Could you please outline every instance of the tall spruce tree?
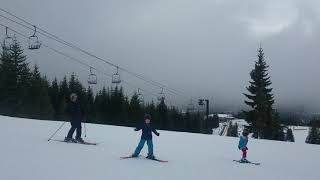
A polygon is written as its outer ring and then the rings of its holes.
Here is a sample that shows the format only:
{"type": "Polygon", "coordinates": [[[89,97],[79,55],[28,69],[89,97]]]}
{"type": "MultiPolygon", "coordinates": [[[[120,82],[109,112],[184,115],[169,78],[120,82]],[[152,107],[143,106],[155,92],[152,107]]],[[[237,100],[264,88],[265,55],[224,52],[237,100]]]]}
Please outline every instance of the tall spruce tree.
{"type": "Polygon", "coordinates": [[[0,68],[1,72],[0,81],[0,110],[2,114],[6,115],[10,115],[12,107],[12,104],[16,102],[15,91],[17,87],[17,83],[16,76],[13,70],[14,63],[11,60],[8,50],[3,49],[2,53],[1,54],[1,61],[0,68]],[[10,90],[14,90],[13,92],[10,90]]]}
{"type": "MultiPolygon", "coordinates": [[[[157,116],[156,107],[154,102],[152,99],[151,103],[146,104],[146,106],[144,108],[143,113],[145,113],[150,114],[152,119],[152,123],[156,125],[157,123],[156,124],[157,120],[157,116]]],[[[143,116],[142,118],[141,116],[141,122],[142,120],[143,116]]]]}
{"type": "Polygon", "coordinates": [[[54,118],[57,119],[58,119],[60,101],[59,92],[59,87],[57,78],[53,78],[55,79],[53,80],[50,87],[49,88],[49,94],[51,101],[52,106],[54,110],[54,118]]]}
{"type": "Polygon", "coordinates": [[[41,76],[37,65],[35,65],[32,74],[30,91],[28,95],[28,108],[30,115],[32,118],[41,119],[45,119],[52,118],[53,114],[53,110],[50,97],[48,93],[48,88],[47,84],[46,79],[42,78],[41,76]]]}
{"type": "Polygon", "coordinates": [[[100,123],[109,124],[110,120],[110,95],[109,90],[108,92],[104,86],[103,89],[99,91],[97,95],[96,94],[95,103],[96,114],[97,122],[100,123]]]}
{"type": "Polygon", "coordinates": [[[130,120],[129,124],[134,126],[134,125],[138,124],[141,120],[143,116],[142,108],[141,103],[137,94],[138,93],[134,93],[134,94],[131,98],[129,106],[129,114],[130,120]]]}
{"type": "Polygon", "coordinates": [[[245,101],[245,104],[251,107],[251,110],[245,112],[246,120],[249,124],[252,131],[253,130],[255,137],[259,138],[268,139],[273,139],[277,136],[280,131],[279,128],[281,128],[276,114],[273,108],[274,100],[272,92],[272,88],[270,88],[271,82],[270,77],[268,73],[268,66],[265,60],[263,49],[260,47],[258,51],[258,59],[255,63],[255,68],[251,71],[250,76],[251,77],[250,86],[246,88],[249,93],[244,94],[247,99],[249,99],[245,101]]]}
{"type": "Polygon", "coordinates": [[[2,96],[0,99],[0,106],[4,114],[8,115],[12,115],[21,116],[24,108],[23,103],[24,105],[24,97],[27,96],[28,92],[29,83],[30,71],[28,67],[28,63],[26,63],[26,57],[22,48],[19,42],[14,38],[13,41],[12,48],[9,50],[3,49],[1,56],[1,64],[2,74],[1,78],[2,84],[1,88],[2,96]]]}
{"type": "Polygon", "coordinates": [[[63,98],[67,103],[69,100],[70,90],[68,84],[67,78],[65,75],[63,79],[60,83],[59,86],[59,94],[60,98],[63,98]]]}
{"type": "Polygon", "coordinates": [[[157,123],[155,123],[159,126],[158,127],[162,129],[166,129],[168,125],[168,108],[166,104],[165,103],[164,99],[162,99],[159,103],[157,107],[157,123]]]}
{"type": "Polygon", "coordinates": [[[86,118],[86,122],[95,122],[95,114],[94,97],[93,92],[91,87],[89,86],[86,93],[87,100],[86,109],[86,113],[87,111],[86,116],[87,116],[86,118]]]}

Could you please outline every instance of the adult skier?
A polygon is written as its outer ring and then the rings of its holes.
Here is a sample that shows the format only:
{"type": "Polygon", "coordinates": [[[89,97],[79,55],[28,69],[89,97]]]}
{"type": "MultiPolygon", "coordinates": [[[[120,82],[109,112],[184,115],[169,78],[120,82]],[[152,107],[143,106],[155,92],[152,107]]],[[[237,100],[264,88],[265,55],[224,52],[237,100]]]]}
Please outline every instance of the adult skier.
{"type": "Polygon", "coordinates": [[[65,139],[66,142],[85,143],[83,139],[81,137],[81,124],[82,120],[84,117],[84,112],[78,100],[77,94],[73,93],[70,96],[70,102],[67,107],[66,110],[66,112],[70,120],[71,126],[71,127],[65,139]],[[73,139],[73,135],[75,130],[76,130],[76,135],[75,139],[73,139]]]}

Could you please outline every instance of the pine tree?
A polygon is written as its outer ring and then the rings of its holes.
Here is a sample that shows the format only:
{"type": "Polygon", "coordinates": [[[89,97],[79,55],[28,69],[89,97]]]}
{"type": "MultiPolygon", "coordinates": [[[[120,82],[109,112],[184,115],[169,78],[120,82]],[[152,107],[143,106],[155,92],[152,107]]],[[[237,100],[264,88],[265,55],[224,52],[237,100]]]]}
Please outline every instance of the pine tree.
{"type": "Polygon", "coordinates": [[[48,89],[47,80],[41,77],[39,70],[37,65],[35,65],[32,73],[31,82],[30,93],[29,91],[28,97],[29,101],[28,102],[28,108],[30,115],[32,118],[41,119],[46,119],[51,118],[53,114],[53,110],[50,97],[48,93],[48,89]]]}
{"type": "Polygon", "coordinates": [[[268,66],[265,61],[264,54],[261,47],[258,51],[258,61],[255,62],[255,67],[250,74],[251,78],[250,85],[247,89],[249,92],[248,94],[244,94],[247,99],[249,99],[244,102],[253,109],[252,110],[245,112],[246,117],[246,121],[250,124],[250,128],[255,132],[256,137],[266,139],[274,139],[277,135],[281,139],[280,134],[280,127],[278,119],[274,117],[276,117],[275,112],[273,108],[274,100],[272,92],[272,88],[270,88],[271,82],[270,77],[268,73],[268,66]]]}
{"type": "Polygon", "coordinates": [[[150,114],[153,120],[154,118],[155,120],[156,112],[156,107],[154,102],[152,99],[151,103],[146,105],[145,109],[145,113],[150,114]]]}
{"type": "Polygon", "coordinates": [[[54,110],[54,118],[57,119],[58,119],[59,115],[59,109],[61,98],[60,100],[59,91],[59,87],[58,82],[56,77],[52,82],[50,87],[49,88],[49,94],[51,101],[52,106],[54,110]]]}
{"type": "MultiPolygon", "coordinates": [[[[129,115],[129,110],[130,102],[128,97],[126,95],[124,98],[124,101],[122,109],[123,109],[122,112],[121,118],[120,120],[121,126],[133,126],[135,125],[131,125],[129,122],[129,118],[132,118],[129,115]]],[[[143,116],[142,110],[139,112],[141,112],[140,114],[140,118],[144,117],[143,116]]],[[[141,101],[140,102],[141,104],[141,101]]],[[[142,109],[142,106],[141,107],[142,109]]]]}
{"type": "Polygon", "coordinates": [[[78,85],[76,85],[77,81],[76,83],[76,78],[75,73],[72,73],[69,80],[69,85],[68,86],[70,91],[70,95],[72,93],[79,93],[77,92],[78,90],[76,86],[78,85]]]}
{"type": "Polygon", "coordinates": [[[287,131],[286,136],[286,140],[291,142],[295,142],[294,136],[292,130],[293,129],[288,128],[287,131]]]}
{"type": "Polygon", "coordinates": [[[0,98],[0,106],[4,114],[9,115],[15,115],[20,116],[23,110],[24,97],[28,94],[27,90],[29,85],[29,77],[30,77],[28,65],[26,62],[26,57],[21,46],[18,41],[14,38],[12,48],[8,50],[3,49],[1,56],[1,67],[2,71],[1,82],[2,80],[1,90],[2,94],[0,98]]]}
{"type": "Polygon", "coordinates": [[[309,129],[309,133],[306,140],[306,143],[311,144],[320,144],[320,135],[319,130],[315,125],[311,125],[313,126],[309,129]]]}
{"type": "Polygon", "coordinates": [[[162,99],[158,105],[157,108],[157,116],[158,118],[156,124],[157,124],[159,128],[164,129],[166,129],[168,124],[168,109],[164,101],[164,99],[162,99]]]}
{"type": "Polygon", "coordinates": [[[74,73],[72,73],[71,77],[70,75],[69,86],[70,94],[72,93],[76,93],[78,97],[78,99],[82,107],[85,107],[87,102],[86,91],[86,90],[79,80],[78,79],[74,73]]]}
{"type": "Polygon", "coordinates": [[[143,115],[141,104],[141,103],[137,94],[138,93],[134,93],[134,94],[131,98],[129,105],[129,114],[130,120],[129,124],[134,126],[135,125],[142,119],[143,115]]]}
{"type": "Polygon", "coordinates": [[[108,92],[104,86],[103,88],[96,96],[95,100],[95,104],[96,114],[97,122],[105,124],[110,124],[110,114],[111,110],[110,105],[110,95],[109,90],[108,92]]]}
{"type": "Polygon", "coordinates": [[[87,90],[86,97],[87,97],[86,112],[87,110],[86,116],[87,114],[86,121],[87,122],[95,122],[95,112],[94,99],[93,92],[90,86],[89,86],[87,90]]]}
{"type": "Polygon", "coordinates": [[[267,126],[266,130],[267,134],[270,134],[270,138],[268,139],[274,140],[285,141],[285,134],[284,130],[285,128],[284,126],[280,124],[280,116],[278,112],[274,110],[272,116],[272,120],[269,126],[267,126]]]}
{"type": "Polygon", "coordinates": [[[63,97],[59,95],[59,103],[58,108],[56,114],[57,121],[58,120],[65,120],[63,121],[67,120],[67,116],[65,112],[67,105],[67,101],[65,97],[63,95],[63,97]]]}
{"type": "Polygon", "coordinates": [[[119,87],[116,86],[115,88],[111,90],[110,102],[111,106],[109,106],[109,111],[111,119],[110,122],[112,122],[112,124],[121,125],[121,122],[122,124],[124,120],[123,117],[125,111],[125,97],[123,93],[123,89],[122,86],[119,90],[119,87]]]}
{"type": "Polygon", "coordinates": [[[60,82],[59,89],[59,93],[60,99],[64,99],[64,100],[66,103],[69,102],[69,95],[71,94],[68,84],[67,78],[66,76],[62,79],[64,80],[60,82]]]}
{"type": "Polygon", "coordinates": [[[15,94],[12,90],[16,91],[17,85],[17,80],[16,76],[13,71],[14,67],[13,69],[14,64],[9,55],[9,51],[4,49],[3,50],[1,54],[1,61],[0,68],[1,72],[0,81],[0,109],[2,114],[6,115],[10,115],[12,110],[12,104],[16,102],[15,95],[15,94]]]}
{"type": "Polygon", "coordinates": [[[15,39],[11,50],[10,56],[15,66],[14,67],[14,71],[16,72],[17,78],[17,96],[19,104],[17,104],[19,107],[18,112],[21,112],[23,107],[24,102],[24,98],[30,93],[26,90],[30,87],[30,83],[31,77],[30,70],[26,61],[26,57],[22,48],[19,42],[15,39]]]}
{"type": "Polygon", "coordinates": [[[174,107],[173,107],[169,109],[168,118],[169,119],[168,130],[172,130],[176,131],[178,126],[177,123],[182,121],[181,120],[181,119],[179,115],[178,109],[174,107]]]}

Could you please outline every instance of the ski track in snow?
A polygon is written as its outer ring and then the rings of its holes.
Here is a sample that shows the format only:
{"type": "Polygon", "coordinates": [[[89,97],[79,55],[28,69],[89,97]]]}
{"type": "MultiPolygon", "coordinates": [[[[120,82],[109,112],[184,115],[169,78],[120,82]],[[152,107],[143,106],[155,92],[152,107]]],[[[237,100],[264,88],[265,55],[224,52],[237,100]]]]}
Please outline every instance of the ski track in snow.
{"type": "MultiPolygon", "coordinates": [[[[0,149],[0,180],[7,180],[98,180],[102,179],[121,180],[190,180],[201,179],[246,180],[250,179],[269,180],[282,180],[286,179],[295,180],[307,179],[312,180],[319,180],[318,170],[320,166],[320,146],[308,144],[249,139],[248,159],[254,162],[260,162],[260,166],[236,163],[232,160],[241,158],[241,152],[237,149],[238,138],[176,132],[160,131],[161,137],[154,136],[154,148],[156,157],[163,160],[168,160],[168,163],[161,163],[142,158],[134,159],[120,160],[120,157],[132,154],[139,140],[141,132],[134,132],[132,128],[101,125],[87,124],[87,142],[98,142],[99,146],[91,146],[75,144],[70,144],[53,141],[48,142],[47,138],[60,126],[62,122],[43,121],[23,119],[0,116],[0,134],[3,142],[0,149]]],[[[71,125],[66,124],[53,139],[63,139],[71,125]]],[[[141,155],[145,156],[147,151],[145,146],[141,155]]],[[[297,136],[296,139],[304,139],[297,136]]]]}

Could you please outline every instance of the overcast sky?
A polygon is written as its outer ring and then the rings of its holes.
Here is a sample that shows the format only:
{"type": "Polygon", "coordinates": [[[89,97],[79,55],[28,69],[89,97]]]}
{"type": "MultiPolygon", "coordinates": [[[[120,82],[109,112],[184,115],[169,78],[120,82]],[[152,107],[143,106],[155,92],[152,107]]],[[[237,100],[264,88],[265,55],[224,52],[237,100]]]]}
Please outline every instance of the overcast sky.
{"type": "MultiPolygon", "coordinates": [[[[27,0],[0,0],[1,7],[56,35],[116,64],[183,92],[184,96],[168,95],[168,104],[186,104],[189,96],[195,98],[206,97],[212,100],[214,107],[218,105],[232,110],[242,108],[244,98],[242,94],[246,92],[245,86],[249,84],[249,73],[253,67],[259,45],[261,42],[268,63],[277,106],[286,107],[299,106],[311,111],[320,111],[320,83],[319,79],[320,51],[320,0],[314,0],[140,0],[27,0]]],[[[25,50],[30,62],[38,64],[43,72],[50,77],[56,76],[60,78],[65,74],[76,73],[82,81],[86,81],[89,69],[57,54],[45,48],[35,51],[25,50]]],[[[71,49],[62,46],[39,35],[43,43],[69,54],[104,71],[108,74],[114,73],[115,69],[71,49]]],[[[148,85],[121,72],[124,80],[136,86],[123,85],[131,95],[134,89],[139,87],[155,94],[159,93],[161,89],[148,85]]],[[[6,25],[26,34],[33,33],[0,17],[0,23],[6,25]]],[[[108,86],[112,83],[109,77],[97,73],[99,80],[97,89],[104,85],[108,86]]],[[[156,98],[149,94],[145,94],[146,99],[156,98]]],[[[24,46],[26,40],[17,35],[24,46]]]]}

